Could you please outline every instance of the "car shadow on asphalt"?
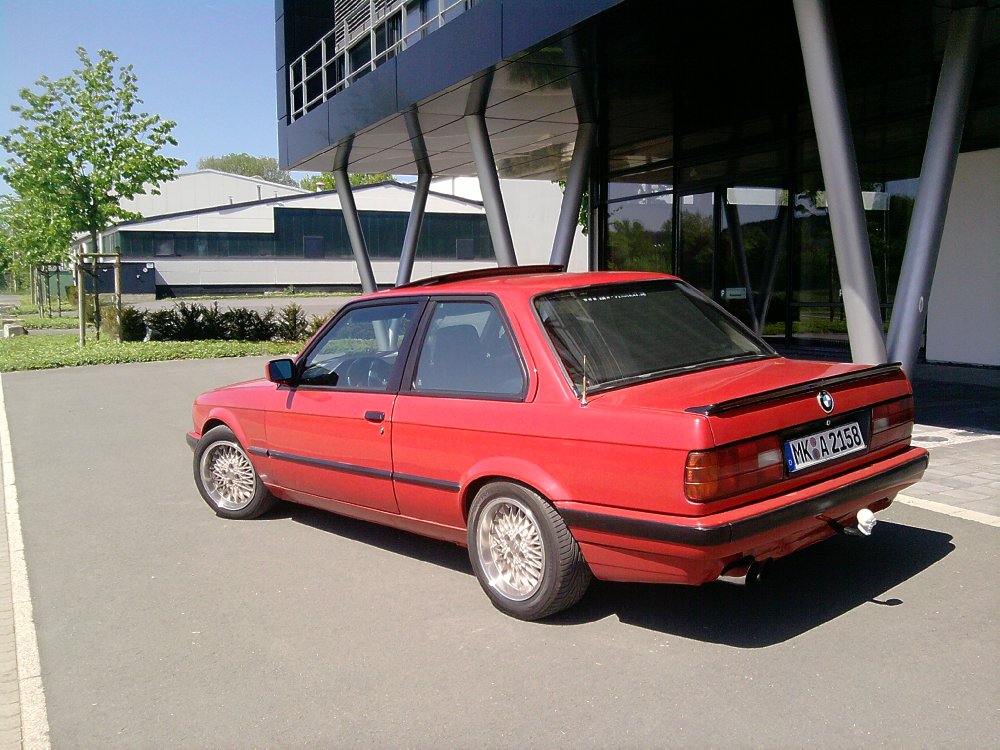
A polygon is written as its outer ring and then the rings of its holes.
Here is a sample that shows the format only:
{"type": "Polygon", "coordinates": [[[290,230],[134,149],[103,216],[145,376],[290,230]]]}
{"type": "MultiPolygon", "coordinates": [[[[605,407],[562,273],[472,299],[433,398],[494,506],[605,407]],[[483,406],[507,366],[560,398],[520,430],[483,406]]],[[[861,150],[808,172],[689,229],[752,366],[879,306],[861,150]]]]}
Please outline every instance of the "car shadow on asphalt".
{"type": "Polygon", "coordinates": [[[343,516],[307,506],[280,503],[264,518],[289,518],[296,522],[400,555],[433,564],[472,576],[473,572],[465,549],[456,545],[385,526],[343,516]]]}
{"type": "MultiPolygon", "coordinates": [[[[775,645],[798,636],[863,605],[906,606],[906,601],[885,594],[945,558],[955,547],[949,534],[881,520],[872,538],[834,537],[774,563],[766,580],[755,586],[744,587],[721,583],[697,586],[609,583],[595,580],[582,600],[572,608],[542,621],[551,625],[578,625],[614,617],[627,624],[680,637],[743,648],[760,648],[775,645]]],[[[472,576],[467,551],[456,545],[307,507],[281,504],[271,517],[284,517],[339,536],[472,576]]]]}
{"type": "Polygon", "coordinates": [[[955,548],[949,534],[884,521],[879,523],[872,538],[834,537],[774,563],[767,578],[756,586],[743,587],[719,582],[697,587],[595,582],[579,605],[548,620],[554,624],[576,624],[613,616],[628,624],[682,637],[743,648],[760,648],[775,645],[803,634],[862,605],[906,606],[906,600],[886,597],[886,593],[940,561],[955,548]]]}

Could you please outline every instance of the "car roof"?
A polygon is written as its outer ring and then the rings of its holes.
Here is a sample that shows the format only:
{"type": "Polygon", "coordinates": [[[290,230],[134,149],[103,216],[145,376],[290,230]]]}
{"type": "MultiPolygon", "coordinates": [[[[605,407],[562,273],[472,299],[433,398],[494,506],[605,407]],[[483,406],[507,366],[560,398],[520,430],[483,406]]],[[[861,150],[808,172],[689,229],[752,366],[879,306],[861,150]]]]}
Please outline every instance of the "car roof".
{"type": "Polygon", "coordinates": [[[669,275],[649,272],[618,271],[562,272],[558,266],[521,266],[480,269],[424,279],[402,286],[378,292],[378,297],[404,295],[501,294],[509,293],[533,295],[546,292],[571,289],[603,284],[677,278],[669,275]]]}

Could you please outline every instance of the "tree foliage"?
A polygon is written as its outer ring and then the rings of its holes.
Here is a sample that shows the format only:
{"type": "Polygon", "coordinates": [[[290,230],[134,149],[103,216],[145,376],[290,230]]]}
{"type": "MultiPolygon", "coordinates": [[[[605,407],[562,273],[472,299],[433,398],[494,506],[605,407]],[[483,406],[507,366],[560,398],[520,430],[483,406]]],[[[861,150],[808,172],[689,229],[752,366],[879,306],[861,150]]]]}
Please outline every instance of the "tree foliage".
{"type": "Polygon", "coordinates": [[[36,264],[53,265],[65,262],[71,240],[70,223],[58,209],[33,197],[0,196],[0,265],[4,272],[11,271],[23,279],[28,269],[36,264]]]}
{"type": "MultiPolygon", "coordinates": [[[[313,175],[308,175],[301,180],[299,184],[302,188],[315,192],[336,189],[336,180],[333,174],[328,171],[313,175]]],[[[349,180],[352,186],[357,186],[381,183],[393,180],[393,175],[386,173],[358,173],[349,175],[349,180]]]]}
{"type": "Polygon", "coordinates": [[[98,234],[113,222],[140,218],[120,207],[119,201],[150,191],[156,194],[159,183],[172,179],[184,162],[159,153],[165,146],[178,144],[170,134],[176,123],[142,111],[135,74],[131,65],[118,67],[118,58],[109,50],[100,50],[95,62],[83,48],[76,49],[81,65],[71,75],[53,80],[44,76],[36,82],[36,90],[22,89],[19,95],[24,104],[11,106],[23,122],[0,140],[0,145],[11,155],[0,173],[28,205],[42,205],[63,216],[72,232],[87,232],[95,242],[98,234]]]}
{"type": "Polygon", "coordinates": [[[198,169],[212,169],[224,172],[251,177],[258,177],[271,182],[294,187],[297,183],[288,172],[280,168],[276,158],[264,156],[255,156],[245,153],[232,153],[222,156],[211,156],[200,159],[197,165],[198,169]]]}

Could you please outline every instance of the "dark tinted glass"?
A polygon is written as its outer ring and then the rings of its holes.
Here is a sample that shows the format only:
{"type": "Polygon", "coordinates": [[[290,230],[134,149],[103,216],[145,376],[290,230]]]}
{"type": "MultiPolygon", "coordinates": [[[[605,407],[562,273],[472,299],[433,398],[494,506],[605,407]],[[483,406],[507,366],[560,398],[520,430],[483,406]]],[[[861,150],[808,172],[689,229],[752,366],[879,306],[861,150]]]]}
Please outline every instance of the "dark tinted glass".
{"type": "Polygon", "coordinates": [[[582,388],[585,355],[589,388],[622,384],[673,372],[682,368],[773,355],[769,348],[750,334],[722,310],[685,285],[671,280],[628,284],[604,285],[545,295],[536,300],[536,307],[546,332],[576,387],[582,388]]]}

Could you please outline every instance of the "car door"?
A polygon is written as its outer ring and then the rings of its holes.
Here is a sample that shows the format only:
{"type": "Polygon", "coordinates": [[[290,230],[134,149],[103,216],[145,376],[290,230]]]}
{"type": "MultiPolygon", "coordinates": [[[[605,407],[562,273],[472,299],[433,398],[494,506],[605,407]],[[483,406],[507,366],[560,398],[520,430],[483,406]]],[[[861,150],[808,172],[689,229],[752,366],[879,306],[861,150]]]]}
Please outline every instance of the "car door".
{"type": "Polygon", "coordinates": [[[408,364],[393,415],[393,448],[395,488],[401,514],[452,527],[462,527],[464,521],[459,495],[462,480],[476,463],[489,456],[517,456],[522,442],[528,384],[527,371],[498,302],[491,298],[455,298],[437,300],[425,313],[417,339],[421,342],[408,364]]]}
{"type": "Polygon", "coordinates": [[[396,302],[373,301],[346,308],[299,358],[294,386],[280,386],[284,396],[266,416],[266,433],[273,481],[304,502],[318,505],[317,500],[344,502],[394,513],[398,511],[392,484],[392,410],[409,341],[422,303],[416,299],[396,302]]]}

